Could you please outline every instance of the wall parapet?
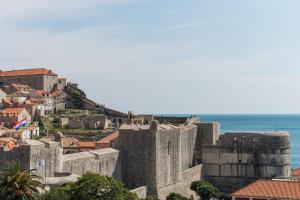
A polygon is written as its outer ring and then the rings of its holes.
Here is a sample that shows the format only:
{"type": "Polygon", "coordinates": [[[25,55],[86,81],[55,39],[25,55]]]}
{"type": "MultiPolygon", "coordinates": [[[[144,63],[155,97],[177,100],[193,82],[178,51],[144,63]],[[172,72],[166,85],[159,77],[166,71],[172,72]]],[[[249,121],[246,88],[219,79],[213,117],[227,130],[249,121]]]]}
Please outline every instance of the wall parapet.
{"type": "Polygon", "coordinates": [[[137,188],[129,191],[132,193],[135,193],[139,199],[143,199],[146,198],[147,194],[147,188],[146,186],[142,186],[142,187],[137,188]]]}

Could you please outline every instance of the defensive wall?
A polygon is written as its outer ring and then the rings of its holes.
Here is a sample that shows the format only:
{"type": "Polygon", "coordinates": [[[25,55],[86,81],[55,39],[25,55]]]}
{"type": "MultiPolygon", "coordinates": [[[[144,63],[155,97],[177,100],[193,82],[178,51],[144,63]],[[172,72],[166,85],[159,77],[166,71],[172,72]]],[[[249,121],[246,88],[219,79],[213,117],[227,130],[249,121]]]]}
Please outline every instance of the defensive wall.
{"type": "Polygon", "coordinates": [[[203,168],[204,178],[213,184],[221,190],[225,192],[232,192],[244,186],[258,178],[289,178],[291,170],[290,163],[290,149],[289,134],[286,132],[259,133],[255,132],[231,132],[220,136],[220,139],[216,141],[216,145],[203,145],[203,168]]]}
{"type": "MultiPolygon", "coordinates": [[[[49,177],[49,183],[58,184],[76,178],[72,175],[81,175],[87,172],[92,172],[110,176],[122,180],[129,189],[136,189],[140,195],[156,195],[163,199],[171,192],[175,191],[188,197],[193,194],[189,187],[192,181],[203,179],[210,182],[223,192],[231,192],[238,189],[259,178],[289,178],[291,169],[290,164],[290,149],[289,134],[285,132],[262,133],[256,132],[233,132],[219,135],[219,123],[207,123],[190,121],[184,125],[177,125],[164,123],[160,124],[155,120],[145,125],[134,124],[129,119],[128,124],[122,125],[119,130],[119,144],[118,149],[110,148],[64,155],[58,142],[30,140],[25,144],[10,151],[0,150],[0,162],[5,163],[12,160],[20,160],[21,164],[24,169],[36,168],[38,175],[49,177]],[[60,174],[67,173],[65,177],[54,177],[60,174]]],[[[0,165],[0,172],[6,166],[0,165]]]]}
{"type": "Polygon", "coordinates": [[[57,179],[48,179],[58,182],[61,182],[58,179],[63,179],[72,174],[79,176],[87,172],[92,172],[113,177],[120,180],[122,179],[121,166],[119,151],[114,149],[109,148],[71,154],[63,155],[62,150],[59,143],[50,141],[44,142],[33,140],[27,140],[27,144],[24,144],[10,151],[5,151],[1,148],[0,155],[0,162],[3,163],[0,167],[0,171],[8,166],[5,164],[13,160],[19,160],[23,169],[36,169],[39,176],[44,177],[56,177],[57,179]],[[62,177],[61,173],[67,173],[66,177],[62,177]],[[60,178],[56,175],[59,174],[60,178]]]}
{"type": "Polygon", "coordinates": [[[45,143],[35,140],[26,140],[26,144],[24,144],[10,151],[3,151],[3,148],[0,152],[0,163],[4,163],[0,165],[0,171],[7,167],[7,163],[15,160],[19,160],[22,168],[25,169],[37,169],[37,174],[43,177],[46,176],[53,177],[54,173],[61,170],[62,163],[61,162],[62,149],[60,148],[58,143],[54,142],[45,143]]]}
{"type": "Polygon", "coordinates": [[[63,165],[63,172],[67,172],[71,174],[82,175],[85,173],[90,172],[97,173],[103,175],[109,176],[121,180],[122,178],[122,172],[121,174],[122,166],[119,151],[111,148],[105,148],[107,149],[102,149],[85,152],[76,153],[63,155],[62,157],[63,165]]]}

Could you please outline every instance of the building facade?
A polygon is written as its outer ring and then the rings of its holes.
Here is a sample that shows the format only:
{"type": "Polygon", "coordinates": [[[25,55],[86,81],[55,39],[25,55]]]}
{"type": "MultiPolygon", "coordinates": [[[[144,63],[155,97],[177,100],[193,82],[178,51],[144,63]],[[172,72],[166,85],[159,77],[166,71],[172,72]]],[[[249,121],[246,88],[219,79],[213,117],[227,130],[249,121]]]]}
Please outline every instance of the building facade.
{"type": "Polygon", "coordinates": [[[50,70],[43,68],[37,68],[33,69],[16,70],[8,71],[0,71],[0,86],[3,87],[6,85],[18,83],[23,85],[27,85],[34,89],[41,90],[51,91],[52,90],[58,85],[58,81],[57,74],[54,73],[50,70]]]}
{"type": "Polygon", "coordinates": [[[30,124],[31,122],[31,116],[25,108],[7,108],[1,111],[0,112],[0,123],[6,127],[11,128],[15,125],[16,122],[20,122],[21,120],[26,119],[27,124],[30,124]]]}

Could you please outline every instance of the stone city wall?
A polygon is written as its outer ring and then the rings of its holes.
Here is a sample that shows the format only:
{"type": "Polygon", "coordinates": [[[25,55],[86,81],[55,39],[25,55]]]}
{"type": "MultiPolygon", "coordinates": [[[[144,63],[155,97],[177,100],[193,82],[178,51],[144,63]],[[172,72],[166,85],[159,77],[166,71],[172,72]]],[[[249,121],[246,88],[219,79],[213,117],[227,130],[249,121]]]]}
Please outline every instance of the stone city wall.
{"type": "Polygon", "coordinates": [[[267,133],[248,133],[243,132],[239,133],[226,133],[222,135],[216,145],[203,145],[203,171],[205,175],[205,179],[210,181],[223,192],[231,192],[244,186],[257,178],[289,178],[291,169],[290,164],[290,153],[289,134],[285,132],[267,133]],[[224,181],[221,181],[223,177],[224,181]]]}
{"type": "Polygon", "coordinates": [[[76,153],[63,155],[63,172],[67,172],[72,174],[81,175],[88,172],[98,173],[102,175],[110,176],[118,179],[122,179],[122,166],[119,151],[111,148],[105,148],[107,149],[92,150],[94,151],[76,153]]]}
{"type": "Polygon", "coordinates": [[[61,170],[61,160],[62,150],[59,146],[59,143],[53,142],[49,143],[45,143],[35,140],[26,140],[27,144],[17,147],[10,151],[0,151],[0,163],[4,163],[0,165],[0,172],[6,167],[5,163],[18,160],[20,162],[22,169],[36,169],[37,174],[42,177],[46,176],[53,177],[55,172],[61,170]]]}
{"type": "Polygon", "coordinates": [[[165,125],[159,125],[158,131],[156,134],[156,159],[157,157],[156,164],[156,172],[157,176],[156,183],[156,187],[161,187],[175,183],[181,180],[181,174],[182,170],[181,161],[181,139],[180,141],[181,135],[180,128],[175,128],[165,125]]]}
{"type": "Polygon", "coordinates": [[[186,126],[182,127],[180,131],[181,133],[180,138],[181,136],[181,163],[182,171],[184,171],[196,165],[195,155],[196,147],[197,130],[197,126],[193,125],[188,125],[190,126],[186,126]]]}
{"type": "Polygon", "coordinates": [[[120,150],[122,155],[123,165],[123,181],[128,188],[133,189],[139,187],[145,186],[149,187],[149,185],[156,186],[156,133],[156,128],[151,128],[147,125],[140,128],[134,125],[122,125],[119,131],[120,150]]]}
{"type": "Polygon", "coordinates": [[[182,173],[182,179],[179,181],[173,184],[162,187],[157,189],[158,197],[161,199],[165,199],[170,193],[174,192],[182,194],[184,196],[189,198],[189,197],[193,196],[194,199],[198,199],[197,195],[191,189],[190,191],[190,186],[193,181],[197,181],[202,179],[202,165],[198,165],[183,172],[182,173]]]}

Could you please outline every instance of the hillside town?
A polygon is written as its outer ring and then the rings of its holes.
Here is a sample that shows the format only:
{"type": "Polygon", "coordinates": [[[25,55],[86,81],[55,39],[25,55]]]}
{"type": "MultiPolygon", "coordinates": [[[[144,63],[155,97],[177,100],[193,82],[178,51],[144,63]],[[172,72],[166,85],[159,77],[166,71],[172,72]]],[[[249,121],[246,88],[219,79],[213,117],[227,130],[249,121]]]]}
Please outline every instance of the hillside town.
{"type": "Polygon", "coordinates": [[[205,122],[193,115],[185,117],[160,116],[152,115],[136,115],[132,112],[124,113],[95,102],[89,98],[77,83],[68,82],[68,78],[61,77],[50,69],[40,68],[33,69],[16,69],[9,71],[0,71],[0,171],[5,169],[7,163],[18,160],[23,170],[35,169],[38,176],[42,177],[44,185],[50,190],[66,184],[76,182],[78,178],[90,172],[122,181],[126,187],[140,199],[144,199],[151,196],[164,200],[172,193],[177,193],[187,198],[194,199],[199,199],[198,191],[192,189],[193,182],[202,180],[210,183],[228,198],[239,200],[300,199],[300,169],[291,169],[290,152],[290,142],[289,133],[284,131],[268,132],[232,132],[220,133],[220,124],[215,122],[205,122]]]}

